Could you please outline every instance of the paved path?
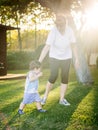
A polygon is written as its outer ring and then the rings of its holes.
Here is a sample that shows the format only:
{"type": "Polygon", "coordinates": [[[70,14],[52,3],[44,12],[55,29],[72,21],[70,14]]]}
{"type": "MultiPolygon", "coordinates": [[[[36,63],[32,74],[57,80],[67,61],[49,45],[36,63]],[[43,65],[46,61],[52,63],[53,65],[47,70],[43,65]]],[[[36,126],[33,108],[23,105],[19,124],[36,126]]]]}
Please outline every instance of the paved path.
{"type": "Polygon", "coordinates": [[[12,79],[16,79],[25,78],[26,76],[26,74],[8,74],[4,76],[0,76],[0,80],[5,80],[12,79]]]}

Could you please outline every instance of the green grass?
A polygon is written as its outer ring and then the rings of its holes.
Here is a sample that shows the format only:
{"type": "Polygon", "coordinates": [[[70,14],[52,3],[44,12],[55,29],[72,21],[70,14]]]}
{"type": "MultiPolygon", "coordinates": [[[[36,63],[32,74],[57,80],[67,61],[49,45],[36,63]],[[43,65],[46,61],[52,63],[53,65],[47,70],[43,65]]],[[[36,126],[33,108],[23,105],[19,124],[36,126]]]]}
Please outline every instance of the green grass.
{"type": "MultiPolygon", "coordinates": [[[[71,104],[71,106],[62,106],[58,104],[59,98],[59,89],[60,81],[59,77],[58,79],[49,95],[46,105],[42,108],[47,109],[47,113],[38,113],[36,109],[35,103],[27,105],[25,109],[24,108],[25,114],[21,116],[20,117],[17,113],[18,108],[23,96],[24,85],[25,79],[12,80],[0,81],[0,130],[8,130],[6,129],[13,130],[98,130],[98,69],[97,69],[93,67],[91,70],[93,76],[95,81],[94,85],[89,87],[78,84],[75,77],[74,70],[71,70],[70,73],[69,86],[66,95],[66,97],[71,104]]],[[[45,89],[45,85],[49,74],[49,70],[44,70],[44,73],[40,80],[39,92],[42,97],[45,89]]],[[[19,71],[14,71],[14,73],[19,73],[19,71]]],[[[24,73],[28,71],[20,71],[24,73]]]]}

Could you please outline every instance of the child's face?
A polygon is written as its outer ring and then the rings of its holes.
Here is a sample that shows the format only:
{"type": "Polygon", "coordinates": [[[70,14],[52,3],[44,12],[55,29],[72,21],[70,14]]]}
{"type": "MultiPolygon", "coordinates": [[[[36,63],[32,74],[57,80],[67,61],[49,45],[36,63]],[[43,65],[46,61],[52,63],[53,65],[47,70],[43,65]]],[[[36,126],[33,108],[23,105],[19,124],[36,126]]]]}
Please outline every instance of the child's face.
{"type": "Polygon", "coordinates": [[[41,71],[41,68],[36,68],[34,69],[37,73],[41,71]]]}

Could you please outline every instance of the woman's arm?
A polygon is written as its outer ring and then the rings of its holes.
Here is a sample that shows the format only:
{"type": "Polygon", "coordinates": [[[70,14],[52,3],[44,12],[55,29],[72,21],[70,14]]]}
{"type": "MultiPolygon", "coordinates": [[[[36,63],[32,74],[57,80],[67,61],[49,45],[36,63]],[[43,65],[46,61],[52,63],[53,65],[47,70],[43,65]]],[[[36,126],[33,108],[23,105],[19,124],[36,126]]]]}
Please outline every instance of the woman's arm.
{"type": "Polygon", "coordinates": [[[38,61],[41,63],[47,54],[50,48],[50,47],[51,46],[46,44],[42,50],[42,52],[41,53],[38,61]]]}

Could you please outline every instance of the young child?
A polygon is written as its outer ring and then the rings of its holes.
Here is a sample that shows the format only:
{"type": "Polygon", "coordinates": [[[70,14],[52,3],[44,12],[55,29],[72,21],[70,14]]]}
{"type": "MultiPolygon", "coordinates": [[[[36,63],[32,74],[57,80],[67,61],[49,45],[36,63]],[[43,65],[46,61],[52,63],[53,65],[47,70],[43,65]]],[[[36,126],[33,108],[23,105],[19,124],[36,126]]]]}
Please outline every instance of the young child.
{"type": "Polygon", "coordinates": [[[40,112],[46,112],[46,110],[43,110],[41,104],[41,100],[40,96],[38,92],[38,85],[39,81],[38,79],[41,75],[42,77],[42,72],[41,72],[39,63],[36,61],[32,61],[29,66],[29,70],[30,69],[28,73],[27,74],[25,85],[24,96],[23,100],[20,105],[19,108],[18,113],[20,114],[24,114],[23,110],[26,104],[29,104],[33,102],[36,102],[37,110],[40,112]]]}

